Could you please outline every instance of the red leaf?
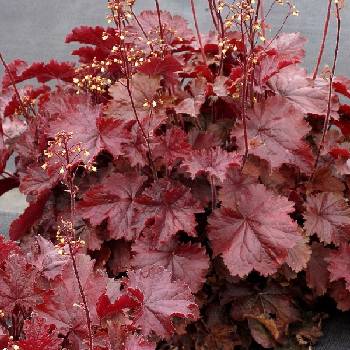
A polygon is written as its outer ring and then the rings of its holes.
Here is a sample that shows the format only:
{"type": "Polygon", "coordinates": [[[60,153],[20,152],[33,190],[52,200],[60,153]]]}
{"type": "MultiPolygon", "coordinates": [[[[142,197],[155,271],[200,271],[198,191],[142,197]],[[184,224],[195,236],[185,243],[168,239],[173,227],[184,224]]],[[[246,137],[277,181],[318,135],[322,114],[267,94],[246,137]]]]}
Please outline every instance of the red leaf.
{"type": "Polygon", "coordinates": [[[18,245],[14,242],[10,240],[5,240],[4,236],[0,235],[0,265],[7,261],[7,260],[11,254],[18,254],[20,253],[20,249],[18,245]]]}
{"type": "Polygon", "coordinates": [[[103,146],[102,146],[97,125],[101,111],[99,105],[92,106],[89,95],[85,94],[71,94],[60,89],[58,93],[51,94],[50,100],[46,103],[45,108],[46,112],[50,114],[49,129],[49,136],[53,137],[58,133],[63,131],[72,133],[72,137],[68,145],[70,147],[80,145],[82,149],[89,151],[89,156],[85,158],[86,161],[91,160],[100,152],[103,146]]]}
{"type": "Polygon", "coordinates": [[[338,250],[331,252],[326,259],[328,263],[328,269],[330,273],[330,281],[332,282],[340,280],[345,280],[346,289],[350,292],[350,247],[347,243],[341,245],[338,250]]]}
{"type": "Polygon", "coordinates": [[[327,290],[329,282],[329,272],[327,268],[328,265],[326,261],[328,258],[330,250],[326,248],[321,244],[313,241],[312,248],[312,253],[311,258],[307,266],[306,273],[306,277],[307,285],[315,291],[316,295],[324,295],[327,290]]]}
{"type": "Polygon", "coordinates": [[[12,85],[12,83],[13,79],[22,73],[28,66],[26,62],[22,60],[18,59],[16,59],[7,64],[8,69],[5,73],[2,80],[2,87],[5,92],[8,90],[6,89],[12,85]]]}
{"type": "MultiPolygon", "coordinates": [[[[248,111],[247,116],[247,129],[249,148],[249,153],[257,156],[271,163],[272,168],[278,167],[285,163],[299,166],[303,172],[310,172],[313,164],[311,152],[302,139],[306,136],[310,129],[308,125],[304,119],[304,115],[283,98],[276,96],[267,99],[265,103],[256,103],[253,110],[248,111]]],[[[241,121],[237,128],[233,129],[232,136],[236,137],[242,153],[244,150],[244,131],[243,124],[241,121]]]]}
{"type": "Polygon", "coordinates": [[[345,312],[350,310],[350,291],[345,287],[345,283],[342,279],[331,284],[330,292],[329,293],[332,298],[336,301],[338,309],[345,312]]]}
{"type": "Polygon", "coordinates": [[[79,204],[78,209],[83,217],[89,220],[91,224],[95,226],[101,224],[103,220],[108,219],[108,227],[110,238],[118,239],[123,238],[130,240],[134,239],[138,233],[143,229],[143,222],[139,222],[135,204],[135,197],[142,186],[146,178],[135,174],[127,174],[125,175],[114,173],[104,179],[102,183],[94,186],[87,191],[79,204]]]}
{"type": "Polygon", "coordinates": [[[166,135],[159,136],[155,141],[156,144],[152,152],[152,156],[156,158],[159,157],[163,159],[167,167],[173,166],[176,161],[180,160],[189,155],[191,151],[191,147],[188,142],[188,138],[186,133],[182,129],[175,127],[171,127],[173,128],[167,130],[166,135]]]}
{"type": "Polygon", "coordinates": [[[310,259],[311,253],[311,251],[308,240],[301,236],[300,235],[299,239],[296,244],[293,248],[289,249],[288,256],[287,260],[286,261],[287,265],[295,272],[299,272],[305,269],[310,259]]]}
{"type": "Polygon", "coordinates": [[[316,195],[307,197],[306,205],[305,222],[304,226],[306,231],[309,235],[317,234],[321,241],[328,244],[331,243],[338,245],[350,239],[350,209],[344,198],[341,194],[333,193],[320,193],[316,195]]]}
{"type": "Polygon", "coordinates": [[[141,73],[149,75],[166,75],[170,73],[174,73],[182,70],[184,68],[181,64],[175,57],[171,55],[168,55],[163,58],[153,57],[151,57],[149,61],[145,63],[140,67],[138,69],[141,73]]]}
{"type": "Polygon", "coordinates": [[[31,264],[45,277],[50,280],[54,279],[61,274],[64,267],[69,261],[69,257],[59,254],[58,251],[52,243],[39,235],[34,238],[30,248],[30,250],[27,254],[27,261],[31,264]]]}
{"type": "Polygon", "coordinates": [[[300,238],[297,226],[288,215],[294,211],[293,203],[283,197],[279,197],[266,190],[263,185],[250,185],[246,190],[238,195],[234,207],[228,208],[223,207],[215,211],[209,219],[209,229],[208,233],[215,255],[222,255],[225,263],[232,275],[245,276],[254,269],[265,276],[272,274],[287,260],[289,251],[296,245],[300,238]]]}
{"type": "Polygon", "coordinates": [[[187,86],[187,95],[184,95],[184,99],[174,108],[178,114],[182,113],[184,114],[188,114],[193,117],[197,117],[200,113],[200,110],[206,99],[206,95],[205,97],[207,87],[207,83],[206,79],[202,77],[199,77],[192,80],[187,86]]]}
{"type": "MultiPolygon", "coordinates": [[[[65,41],[66,43],[77,42],[83,44],[92,45],[96,47],[91,49],[99,50],[100,54],[102,59],[106,58],[111,52],[112,46],[119,44],[119,39],[116,35],[116,30],[112,28],[104,28],[100,26],[93,27],[87,26],[73,28],[72,32],[67,35],[65,41]],[[104,33],[108,34],[106,40],[103,40],[104,33]]],[[[93,61],[93,56],[91,60],[87,60],[86,52],[80,51],[81,49],[74,53],[79,55],[81,59],[80,61],[85,63],[88,62],[93,61]]]]}
{"type": "Polygon", "coordinates": [[[242,157],[238,154],[234,152],[230,153],[218,147],[219,148],[212,149],[212,148],[193,151],[190,155],[186,157],[182,165],[184,169],[191,174],[192,179],[201,174],[207,174],[210,179],[214,178],[220,182],[224,181],[226,177],[226,173],[230,167],[239,167],[242,161],[242,157]]]}
{"type": "Polygon", "coordinates": [[[32,64],[23,74],[23,75],[27,74],[30,78],[35,77],[39,82],[44,83],[54,79],[60,80],[71,83],[75,74],[75,68],[73,63],[67,62],[58,62],[54,60],[50,60],[48,64],[32,64]]]}
{"type": "Polygon", "coordinates": [[[42,302],[42,291],[37,288],[37,276],[38,274],[34,267],[28,264],[23,256],[22,256],[16,254],[10,255],[5,263],[3,268],[0,269],[0,305],[1,309],[9,313],[13,311],[16,306],[19,306],[27,310],[42,302]]]}
{"type": "MultiPolygon", "coordinates": [[[[44,83],[54,79],[61,80],[67,82],[72,82],[72,80],[75,75],[75,71],[74,64],[69,62],[57,62],[56,60],[52,60],[47,63],[40,62],[36,62],[29,66],[24,62],[20,64],[20,71],[18,75],[18,69],[14,69],[11,73],[12,73],[13,82],[18,83],[35,78],[41,83],[44,83]]],[[[3,85],[5,87],[10,86],[11,82],[11,78],[4,78],[3,85]]]]}
{"type": "MultiPolygon", "coordinates": [[[[47,323],[55,325],[60,333],[64,335],[70,334],[76,341],[81,342],[86,341],[88,336],[85,311],[83,306],[78,284],[74,272],[72,264],[68,263],[64,267],[60,278],[56,278],[52,283],[53,295],[45,299],[44,303],[36,307],[36,312],[45,319],[47,323]]],[[[77,268],[80,280],[86,299],[92,324],[97,326],[99,323],[96,310],[96,303],[99,298],[105,291],[108,278],[100,271],[95,273],[93,269],[94,262],[87,255],[79,254],[75,256],[77,268]]]]}
{"type": "Polygon", "coordinates": [[[129,273],[129,281],[127,285],[129,292],[141,292],[143,307],[141,312],[135,321],[135,325],[141,328],[143,334],[147,336],[152,332],[163,338],[171,335],[174,331],[172,320],[174,316],[183,318],[196,319],[198,316],[198,308],[194,301],[189,288],[179,281],[171,282],[171,272],[166,270],[159,266],[153,266],[129,273]]]}
{"type": "MultiPolygon", "coordinates": [[[[44,85],[37,88],[33,88],[30,86],[24,88],[19,90],[19,93],[21,97],[22,102],[24,106],[28,106],[30,102],[31,103],[42,94],[49,91],[50,89],[48,86],[44,85]]],[[[13,92],[12,98],[6,106],[4,112],[4,116],[7,117],[12,115],[21,110],[21,104],[17,97],[18,96],[14,93],[13,92]]]]}
{"type": "Polygon", "coordinates": [[[191,194],[189,189],[179,183],[170,181],[165,179],[161,179],[144,191],[142,195],[136,198],[142,221],[150,221],[154,220],[152,227],[155,241],[159,243],[168,242],[178,231],[182,230],[186,232],[191,236],[195,235],[195,225],[196,227],[195,213],[199,213],[203,210],[199,204],[194,199],[191,194]]]}
{"type": "Polygon", "coordinates": [[[347,78],[342,76],[338,76],[340,77],[336,77],[334,82],[333,83],[333,87],[335,91],[345,96],[346,97],[350,98],[350,79],[347,78]]]}
{"type": "Polygon", "coordinates": [[[138,301],[134,299],[130,296],[125,294],[121,294],[112,303],[109,297],[105,294],[101,295],[97,302],[96,309],[99,318],[101,319],[110,318],[119,314],[121,314],[127,309],[132,309],[140,307],[138,301]]]}
{"type": "Polygon", "coordinates": [[[21,216],[12,222],[9,231],[9,235],[12,240],[18,240],[25,236],[32,227],[42,216],[44,209],[46,203],[49,197],[50,192],[45,192],[37,198],[37,200],[30,202],[28,207],[25,210],[21,216]]]}
{"type": "Polygon", "coordinates": [[[60,179],[60,175],[58,170],[49,175],[47,171],[46,171],[39,165],[34,164],[31,166],[27,166],[24,172],[20,172],[20,186],[19,188],[21,192],[27,195],[31,195],[36,197],[51,189],[56,186],[60,179]]]}
{"type": "Polygon", "coordinates": [[[174,80],[174,73],[177,72],[182,71],[183,67],[180,63],[173,55],[168,55],[163,58],[151,57],[148,61],[138,68],[138,71],[144,74],[151,76],[158,76],[160,75],[171,81],[174,80]]]}
{"type": "Polygon", "coordinates": [[[58,338],[58,333],[53,325],[49,325],[45,323],[44,319],[40,318],[34,318],[34,319],[24,321],[24,327],[25,339],[19,341],[15,344],[22,350],[60,350],[61,348],[62,338],[58,338]]]}
{"type": "Polygon", "coordinates": [[[284,57],[285,59],[294,60],[300,61],[305,55],[305,45],[308,40],[299,33],[281,33],[277,38],[267,45],[272,49],[275,49],[279,55],[284,57]]]}
{"type": "Polygon", "coordinates": [[[187,21],[183,17],[176,15],[172,16],[168,11],[160,11],[160,21],[165,24],[163,31],[163,43],[159,45],[159,30],[158,32],[159,21],[157,11],[151,11],[147,10],[141,12],[137,17],[138,23],[134,19],[127,28],[127,42],[134,42],[136,46],[145,51],[150,51],[150,45],[145,42],[152,42],[153,50],[160,50],[163,45],[167,45],[174,46],[185,43],[189,43],[194,37],[192,30],[189,29],[187,21]],[[144,39],[144,32],[147,33],[147,40],[144,39]],[[140,28],[141,25],[142,31],[140,28]]]}
{"type": "Polygon", "coordinates": [[[152,242],[146,239],[141,239],[136,241],[132,248],[135,255],[132,261],[132,266],[139,268],[149,267],[157,264],[162,266],[172,273],[172,280],[179,280],[186,283],[191,289],[193,293],[196,293],[203,285],[209,266],[209,260],[203,248],[198,244],[179,244],[174,238],[168,244],[163,244],[160,248],[152,247],[152,242]],[[191,269],[187,268],[191,265],[191,269]]]}
{"type": "MultiPolygon", "coordinates": [[[[158,91],[160,90],[160,78],[154,77],[151,78],[144,74],[138,73],[133,75],[129,82],[131,94],[136,112],[141,121],[152,113],[155,113],[158,109],[162,107],[162,102],[159,97],[158,91]]],[[[114,118],[126,121],[135,120],[135,112],[131,103],[131,99],[126,85],[126,81],[121,80],[109,88],[109,92],[113,99],[109,103],[106,109],[106,113],[110,116],[114,118]]]]}
{"type": "Polygon", "coordinates": [[[224,207],[228,207],[232,205],[236,201],[236,197],[239,193],[244,191],[248,189],[249,185],[257,183],[257,179],[253,177],[248,175],[242,174],[240,170],[234,167],[230,167],[226,173],[226,178],[223,183],[222,187],[219,193],[219,197],[224,207]]]}
{"type": "Polygon", "coordinates": [[[143,339],[136,335],[131,335],[133,336],[129,336],[125,344],[125,350],[155,350],[156,348],[156,344],[152,343],[149,342],[143,339]]]}
{"type": "MultiPolygon", "coordinates": [[[[322,79],[313,80],[307,77],[306,70],[294,65],[283,69],[271,78],[268,83],[269,87],[277,94],[289,100],[297,109],[306,114],[308,113],[320,115],[326,115],[327,113],[328,104],[329,84],[322,79]]],[[[336,118],[339,105],[337,99],[332,99],[331,111],[336,118]]]]}
{"type": "Polygon", "coordinates": [[[100,134],[100,138],[103,145],[105,149],[109,152],[116,158],[119,156],[124,154],[124,151],[121,146],[129,142],[130,142],[130,133],[123,121],[111,118],[101,118],[98,122],[98,127],[100,134]]]}
{"type": "Polygon", "coordinates": [[[341,157],[344,158],[349,159],[350,157],[350,153],[347,149],[339,148],[333,148],[330,152],[329,151],[330,155],[336,159],[341,158],[341,157]]]}

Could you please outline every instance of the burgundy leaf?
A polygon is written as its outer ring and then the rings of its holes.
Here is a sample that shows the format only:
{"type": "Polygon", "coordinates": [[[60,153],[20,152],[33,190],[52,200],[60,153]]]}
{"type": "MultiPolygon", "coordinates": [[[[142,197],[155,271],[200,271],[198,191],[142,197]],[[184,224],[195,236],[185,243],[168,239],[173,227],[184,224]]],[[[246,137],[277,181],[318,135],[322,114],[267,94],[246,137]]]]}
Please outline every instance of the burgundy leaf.
{"type": "MultiPolygon", "coordinates": [[[[72,82],[75,72],[74,64],[69,62],[57,62],[56,60],[52,60],[47,63],[40,62],[36,62],[29,66],[24,64],[22,64],[20,72],[16,71],[12,73],[13,82],[18,83],[35,78],[39,81],[38,82],[44,83],[49,81],[55,79],[61,80],[67,82],[72,82]]],[[[9,78],[5,80],[5,77],[3,83],[6,87],[11,84],[11,80],[9,78]]]]}
{"type": "Polygon", "coordinates": [[[345,280],[347,290],[350,290],[350,275],[349,271],[350,265],[350,246],[347,244],[342,244],[338,250],[331,252],[327,258],[325,259],[328,263],[328,269],[330,273],[330,281],[333,282],[339,280],[345,280]]]}
{"type": "Polygon", "coordinates": [[[141,215],[137,213],[135,205],[135,197],[142,186],[146,178],[135,174],[124,175],[116,173],[105,178],[102,183],[94,186],[86,192],[78,208],[83,218],[88,219],[93,226],[101,224],[103,220],[108,219],[108,228],[110,237],[116,239],[124,238],[128,240],[133,240],[142,229],[144,224],[139,219],[141,215]]]}
{"type": "Polygon", "coordinates": [[[201,174],[208,174],[210,179],[214,178],[220,182],[224,181],[226,177],[226,173],[230,167],[240,167],[242,160],[242,156],[234,152],[230,153],[219,148],[214,149],[210,148],[209,149],[195,150],[190,155],[186,157],[182,165],[184,169],[191,174],[192,179],[201,174]]]}
{"type": "MultiPolygon", "coordinates": [[[[275,93],[286,98],[298,109],[302,112],[320,115],[326,115],[327,113],[329,88],[329,84],[320,79],[315,80],[307,77],[306,70],[294,65],[283,69],[269,80],[268,85],[275,93]]],[[[339,107],[337,99],[333,99],[331,110],[334,117],[339,107]]]]}
{"type": "Polygon", "coordinates": [[[58,338],[58,333],[53,325],[46,324],[44,319],[40,318],[33,318],[35,319],[25,321],[24,326],[25,339],[17,342],[16,341],[16,345],[19,346],[19,349],[28,350],[60,350],[61,348],[62,338],[58,338]]]}
{"type": "Polygon", "coordinates": [[[183,67],[180,63],[173,55],[168,55],[163,58],[155,57],[151,57],[148,62],[144,63],[141,67],[138,68],[138,71],[144,74],[151,76],[155,76],[159,75],[164,76],[167,78],[172,78],[173,73],[177,72],[182,71],[183,67]]]}
{"type": "Polygon", "coordinates": [[[28,264],[23,256],[15,254],[9,256],[3,267],[0,270],[0,307],[7,312],[11,313],[17,305],[18,306],[28,310],[41,303],[43,295],[42,291],[37,286],[37,279],[38,273],[34,267],[28,264]]]}
{"type": "MultiPolygon", "coordinates": [[[[78,342],[84,342],[88,338],[87,333],[86,316],[81,297],[78,284],[74,272],[72,263],[65,265],[62,271],[61,277],[54,280],[52,286],[54,294],[46,298],[44,303],[36,307],[36,312],[45,319],[47,323],[55,325],[58,331],[66,336],[69,332],[78,342]]],[[[94,262],[86,255],[78,254],[75,258],[80,281],[85,294],[91,320],[92,324],[99,324],[96,309],[96,303],[99,298],[105,291],[108,278],[100,271],[96,273],[93,269],[94,262]]]]}
{"type": "Polygon", "coordinates": [[[62,132],[72,133],[72,137],[67,146],[72,147],[79,145],[83,149],[89,151],[86,161],[93,159],[100,152],[103,147],[101,141],[97,124],[101,111],[99,106],[91,106],[90,97],[86,94],[73,95],[63,91],[59,91],[58,93],[52,94],[50,100],[45,106],[46,112],[50,114],[49,129],[49,136],[54,137],[57,133],[62,132]]]}
{"type": "Polygon", "coordinates": [[[37,198],[37,200],[30,202],[28,207],[24,211],[17,219],[12,222],[9,231],[9,235],[12,240],[18,240],[22,238],[42,216],[44,209],[46,203],[49,197],[50,192],[45,192],[37,198]]]}
{"type": "Polygon", "coordinates": [[[198,308],[194,301],[190,290],[186,285],[179,281],[171,282],[171,272],[166,270],[159,266],[153,266],[129,273],[129,281],[127,287],[130,292],[135,291],[135,293],[141,292],[143,305],[141,313],[135,321],[135,325],[141,328],[144,335],[148,335],[153,332],[163,338],[170,336],[174,331],[172,320],[174,316],[183,318],[196,319],[198,316],[198,308]]]}
{"type": "Polygon", "coordinates": [[[300,238],[296,223],[287,215],[294,211],[293,203],[282,197],[277,196],[265,189],[263,185],[250,185],[246,190],[238,195],[234,207],[222,208],[215,211],[209,219],[209,237],[215,255],[222,255],[225,263],[232,275],[245,276],[254,269],[265,276],[272,274],[287,260],[289,251],[296,245],[300,238]]]}
{"type": "Polygon", "coordinates": [[[20,172],[20,186],[19,188],[21,192],[27,195],[31,195],[37,197],[51,189],[57,185],[60,179],[60,175],[58,169],[49,176],[48,172],[43,169],[40,165],[33,164],[32,166],[28,166],[23,172],[20,172]]]}
{"type": "Polygon", "coordinates": [[[198,244],[180,244],[174,239],[158,248],[152,246],[152,242],[146,239],[140,239],[133,245],[132,249],[135,254],[132,261],[132,265],[136,268],[141,268],[148,267],[159,264],[172,273],[172,280],[179,280],[185,282],[191,289],[194,293],[198,291],[204,283],[205,277],[209,267],[209,260],[203,248],[198,244]],[[191,265],[191,269],[187,268],[191,265]]]}
{"type": "Polygon", "coordinates": [[[27,254],[27,261],[31,264],[45,277],[50,280],[54,279],[61,274],[64,267],[69,261],[69,257],[64,255],[59,254],[57,248],[49,241],[42,237],[43,236],[37,235],[34,239],[32,243],[31,250],[27,254]]]}
{"type": "Polygon", "coordinates": [[[224,207],[229,207],[235,202],[237,194],[246,190],[249,188],[249,185],[257,183],[257,179],[253,177],[248,175],[242,174],[240,170],[235,167],[230,167],[226,173],[226,178],[223,182],[222,187],[219,193],[219,197],[224,207]]]}
{"type": "Polygon", "coordinates": [[[124,240],[117,240],[111,244],[111,251],[112,255],[109,261],[108,262],[108,266],[111,270],[114,275],[117,275],[126,271],[130,268],[131,262],[130,264],[131,258],[131,243],[124,240]]]}
{"type": "Polygon", "coordinates": [[[345,312],[350,310],[350,291],[345,287],[345,283],[342,279],[331,284],[331,288],[329,292],[330,296],[336,301],[338,309],[345,312]]]}
{"type": "Polygon", "coordinates": [[[329,193],[320,193],[316,195],[307,197],[306,205],[305,222],[304,226],[307,233],[311,235],[316,233],[322,242],[331,243],[338,245],[345,241],[349,240],[350,236],[350,209],[342,194],[333,193],[327,192],[329,193]]]}
{"type": "Polygon", "coordinates": [[[307,285],[315,291],[316,295],[324,295],[327,290],[329,283],[329,274],[327,260],[329,256],[330,250],[319,243],[313,241],[312,248],[312,253],[311,258],[307,266],[306,273],[306,277],[307,285]]]}
{"type": "Polygon", "coordinates": [[[178,231],[182,230],[186,232],[191,236],[195,235],[195,225],[196,227],[195,213],[200,213],[202,209],[192,196],[189,189],[179,183],[164,179],[160,179],[149,188],[144,191],[142,195],[136,198],[136,202],[138,203],[139,215],[141,222],[154,220],[152,227],[155,240],[159,245],[164,242],[168,242],[178,231]]]}
{"type": "Polygon", "coordinates": [[[174,165],[175,161],[183,159],[190,154],[191,150],[191,146],[188,142],[188,138],[185,132],[181,128],[173,127],[169,130],[167,130],[166,135],[159,137],[155,141],[156,144],[153,149],[152,156],[156,158],[159,157],[163,159],[167,167],[174,165]]]}
{"type": "Polygon", "coordinates": [[[16,242],[9,240],[7,240],[3,237],[5,236],[0,235],[0,265],[1,265],[6,262],[10,255],[13,254],[20,254],[20,249],[16,242]]]}
{"type": "Polygon", "coordinates": [[[130,97],[127,87],[127,81],[120,81],[110,87],[109,92],[112,97],[112,99],[107,106],[106,113],[111,117],[126,121],[136,120],[135,113],[136,110],[139,120],[142,120],[149,115],[151,111],[157,111],[161,106],[158,93],[161,87],[159,78],[151,78],[144,74],[138,73],[133,75],[129,82],[131,95],[130,97]],[[131,96],[135,107],[135,112],[131,102],[131,96]]]}
{"type": "Polygon", "coordinates": [[[72,32],[67,35],[65,41],[66,43],[77,42],[88,45],[92,45],[97,47],[109,53],[113,46],[119,42],[115,35],[115,29],[111,28],[104,28],[100,26],[93,27],[87,26],[81,26],[73,29],[72,32]],[[103,40],[103,36],[104,32],[108,34],[107,40],[103,40]]]}
{"type": "Polygon", "coordinates": [[[124,122],[120,120],[109,118],[101,118],[98,122],[98,127],[101,141],[105,149],[110,152],[113,156],[117,158],[119,156],[124,154],[124,150],[122,149],[122,145],[130,142],[130,133],[126,126],[124,122]]]}
{"type": "MultiPolygon", "coordinates": [[[[248,111],[247,130],[248,137],[249,153],[268,161],[272,167],[278,167],[285,163],[299,166],[302,171],[309,173],[313,164],[313,160],[311,152],[302,139],[309,133],[309,127],[304,119],[304,115],[282,97],[275,96],[268,98],[266,102],[255,104],[253,110],[248,111]]],[[[242,153],[244,152],[244,131],[243,124],[240,122],[237,129],[233,129],[232,136],[236,137],[239,146],[242,153]]]]}

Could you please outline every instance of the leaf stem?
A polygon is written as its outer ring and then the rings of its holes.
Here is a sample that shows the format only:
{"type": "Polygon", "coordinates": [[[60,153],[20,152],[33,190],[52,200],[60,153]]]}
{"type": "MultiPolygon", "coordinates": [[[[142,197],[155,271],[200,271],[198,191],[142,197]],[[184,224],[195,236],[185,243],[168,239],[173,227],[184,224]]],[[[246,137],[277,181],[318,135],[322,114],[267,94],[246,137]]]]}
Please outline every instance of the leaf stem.
{"type": "Polygon", "coordinates": [[[194,0],[190,0],[192,12],[194,22],[198,40],[200,47],[202,58],[206,66],[207,64],[207,62],[205,53],[204,48],[202,42],[201,34],[199,29],[198,22],[197,18],[195,5],[194,0]]]}
{"type": "Polygon", "coordinates": [[[243,164],[243,166],[248,156],[248,137],[247,133],[246,114],[246,102],[247,96],[246,92],[247,86],[247,76],[248,72],[247,67],[247,51],[246,47],[244,31],[243,26],[243,16],[241,11],[241,17],[240,21],[241,25],[241,40],[244,52],[244,59],[243,66],[244,64],[243,79],[242,94],[241,103],[241,107],[242,117],[244,132],[245,152],[243,164]]]}
{"type": "Polygon", "coordinates": [[[315,80],[317,76],[318,72],[321,62],[324,51],[326,39],[327,37],[330,19],[331,10],[332,0],[329,0],[328,3],[328,7],[325,21],[324,26],[323,35],[321,44],[317,61],[316,66],[314,70],[313,76],[313,80],[315,80]]]}
{"type": "MultiPolygon", "coordinates": [[[[70,257],[72,261],[72,264],[75,277],[78,284],[79,291],[82,301],[85,314],[88,331],[89,345],[89,350],[93,350],[93,346],[92,325],[91,319],[86,297],[80,278],[74,254],[71,239],[69,235],[67,240],[69,251],[70,257]]],[[[71,232],[73,239],[75,235],[75,196],[76,193],[74,183],[74,178],[68,166],[70,165],[69,151],[68,147],[67,142],[64,142],[65,153],[66,157],[67,169],[67,184],[66,184],[69,190],[70,198],[70,219],[72,227],[71,232]]]]}
{"type": "Polygon", "coordinates": [[[157,12],[158,19],[159,25],[159,29],[160,33],[161,43],[164,44],[164,35],[162,23],[161,18],[161,13],[160,9],[159,2],[160,1],[156,0],[155,1],[157,12]]]}
{"type": "Polygon", "coordinates": [[[314,166],[313,172],[311,178],[312,179],[314,175],[317,168],[320,157],[321,151],[324,145],[326,133],[328,128],[331,111],[332,98],[333,90],[333,83],[338,55],[339,49],[340,39],[341,23],[340,12],[338,3],[335,4],[336,8],[337,28],[336,44],[334,52],[334,57],[332,69],[330,77],[329,86],[328,99],[327,108],[327,112],[326,117],[324,123],[321,141],[318,150],[316,160],[314,166]]]}

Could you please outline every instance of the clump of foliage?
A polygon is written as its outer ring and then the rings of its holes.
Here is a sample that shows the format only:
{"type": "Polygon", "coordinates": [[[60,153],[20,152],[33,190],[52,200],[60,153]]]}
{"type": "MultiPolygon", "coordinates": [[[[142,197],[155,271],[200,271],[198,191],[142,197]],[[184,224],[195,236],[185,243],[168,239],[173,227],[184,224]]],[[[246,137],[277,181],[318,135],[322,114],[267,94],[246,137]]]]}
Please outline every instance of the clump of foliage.
{"type": "MultiPolygon", "coordinates": [[[[282,1],[275,1],[267,12],[262,1],[208,1],[214,31],[204,34],[199,33],[194,0],[189,2],[194,20],[194,32],[184,19],[161,10],[157,0],[155,10],[135,14],[132,0],[109,0],[109,28],[81,26],[72,30],[65,41],[83,44],[72,53],[79,57],[79,65],[58,61],[27,63],[18,59],[8,64],[1,55],[5,71],[0,99],[1,131],[0,145],[1,195],[16,187],[27,196],[28,206],[10,228],[10,240],[0,239],[0,348],[28,350],[85,349],[93,350],[206,349],[238,349],[257,348],[304,349],[315,343],[320,335],[324,311],[318,302],[328,295],[341,310],[350,310],[350,208],[348,204],[350,171],[350,105],[340,103],[339,93],[350,99],[350,80],[335,75],[340,29],[340,1],[329,2],[323,41],[314,74],[310,77],[302,67],[305,39],[298,33],[282,33],[283,26],[269,39],[266,34],[268,17],[282,1]],[[319,72],[329,20],[334,10],[338,25],[334,62],[330,69],[319,72]],[[15,158],[16,172],[5,171],[10,157],[15,158]]],[[[285,21],[298,10],[287,3],[285,21]]]]}

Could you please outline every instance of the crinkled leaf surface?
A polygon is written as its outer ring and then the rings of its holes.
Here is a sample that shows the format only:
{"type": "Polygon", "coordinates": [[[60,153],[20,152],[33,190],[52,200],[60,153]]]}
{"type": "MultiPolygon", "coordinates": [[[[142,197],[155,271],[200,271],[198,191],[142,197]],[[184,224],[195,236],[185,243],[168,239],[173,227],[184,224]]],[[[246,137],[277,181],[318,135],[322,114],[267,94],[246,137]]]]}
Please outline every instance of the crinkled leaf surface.
{"type": "Polygon", "coordinates": [[[248,189],[238,196],[234,206],[228,208],[224,207],[216,210],[209,219],[208,235],[215,255],[222,255],[224,261],[232,275],[245,276],[254,269],[264,276],[274,273],[287,259],[289,250],[295,246],[300,238],[297,225],[288,215],[294,211],[293,203],[282,197],[276,196],[262,185],[250,185],[248,189]]]}
{"type": "Polygon", "coordinates": [[[193,236],[195,233],[196,220],[194,214],[202,211],[200,204],[194,199],[189,189],[180,183],[164,179],[161,179],[154,183],[151,187],[146,189],[136,200],[142,221],[153,221],[152,228],[155,240],[160,244],[168,241],[180,230],[184,231],[193,236]]]}
{"type": "Polygon", "coordinates": [[[179,280],[184,282],[191,287],[192,292],[197,292],[203,284],[209,267],[209,260],[203,248],[198,244],[180,244],[174,239],[158,248],[152,246],[152,242],[150,242],[146,239],[140,239],[134,244],[132,248],[134,255],[132,261],[132,265],[136,268],[150,267],[159,264],[172,273],[172,280],[179,280]]]}
{"type": "MultiPolygon", "coordinates": [[[[310,129],[304,118],[303,113],[298,110],[289,102],[283,98],[278,96],[268,98],[264,103],[256,103],[253,110],[249,110],[247,114],[247,131],[248,137],[249,153],[257,156],[269,162],[272,167],[278,167],[285,163],[296,165],[306,172],[310,172],[313,158],[310,150],[303,140],[310,129]]],[[[244,131],[243,124],[239,123],[238,127],[232,130],[232,136],[236,137],[241,152],[244,152],[244,131]]]]}
{"type": "Polygon", "coordinates": [[[196,150],[191,153],[188,157],[186,157],[182,165],[185,170],[191,174],[192,179],[201,174],[208,174],[210,178],[213,178],[221,182],[225,181],[226,173],[230,167],[240,167],[242,160],[242,156],[234,152],[228,152],[219,148],[210,148],[208,149],[196,150]]]}
{"type": "Polygon", "coordinates": [[[138,192],[145,181],[145,177],[139,176],[135,174],[123,175],[125,174],[114,173],[103,179],[102,183],[91,187],[85,194],[78,208],[83,218],[88,219],[93,226],[101,224],[103,220],[108,219],[108,226],[110,237],[117,239],[124,238],[128,240],[133,239],[137,233],[143,228],[142,214],[137,213],[135,208],[135,198],[138,192]]]}
{"type": "Polygon", "coordinates": [[[34,307],[42,302],[43,292],[36,286],[37,282],[38,271],[32,266],[28,264],[23,256],[16,254],[14,254],[9,256],[5,264],[0,270],[0,307],[5,311],[11,313],[16,306],[19,306],[27,310],[34,307]]]}
{"type": "Polygon", "coordinates": [[[161,337],[167,337],[175,331],[172,322],[173,316],[185,318],[196,319],[198,312],[198,308],[194,301],[189,288],[183,282],[177,281],[172,281],[171,272],[159,266],[149,267],[129,273],[128,289],[142,291],[143,299],[143,305],[142,310],[139,316],[135,321],[136,326],[140,327],[145,335],[147,335],[153,332],[161,337]]]}
{"type": "Polygon", "coordinates": [[[316,234],[322,242],[328,243],[333,243],[337,245],[350,238],[350,209],[342,194],[332,193],[321,193],[308,197],[306,204],[305,222],[304,226],[306,231],[309,235],[316,234]]]}

